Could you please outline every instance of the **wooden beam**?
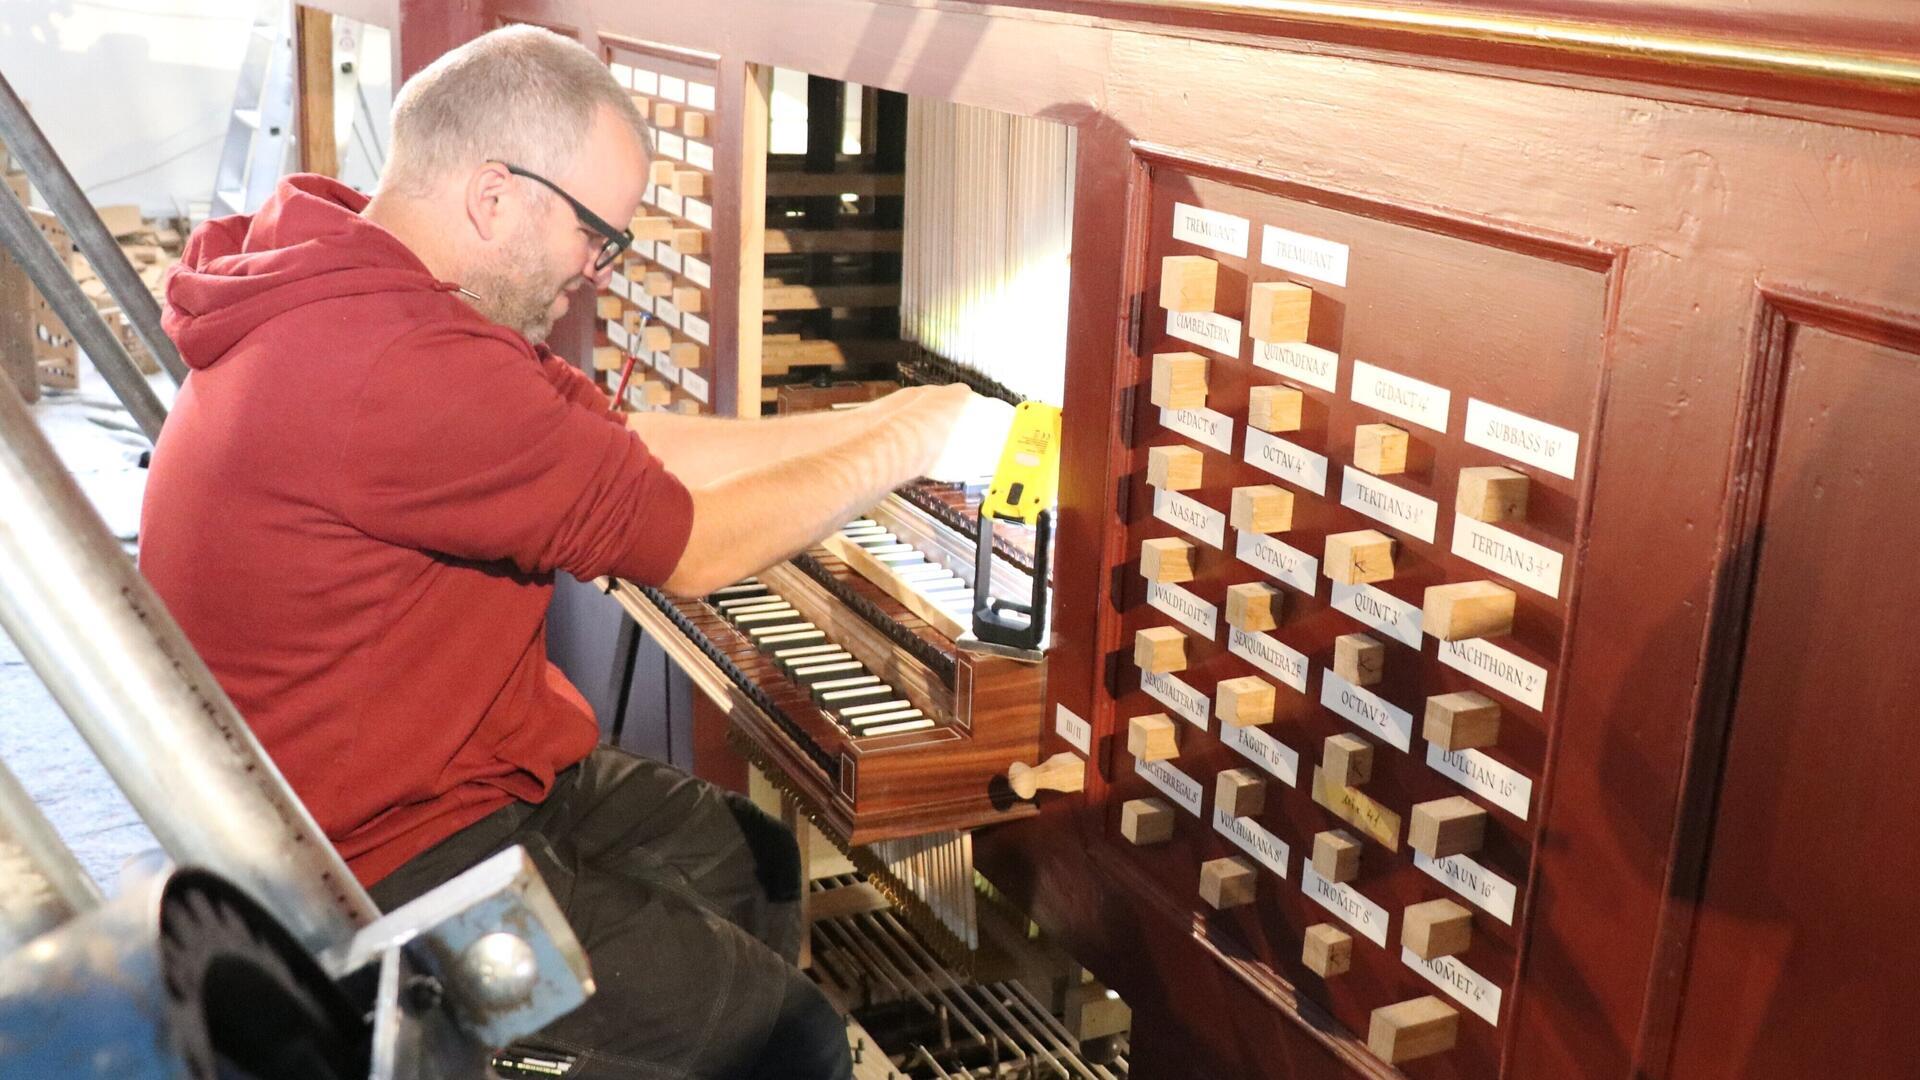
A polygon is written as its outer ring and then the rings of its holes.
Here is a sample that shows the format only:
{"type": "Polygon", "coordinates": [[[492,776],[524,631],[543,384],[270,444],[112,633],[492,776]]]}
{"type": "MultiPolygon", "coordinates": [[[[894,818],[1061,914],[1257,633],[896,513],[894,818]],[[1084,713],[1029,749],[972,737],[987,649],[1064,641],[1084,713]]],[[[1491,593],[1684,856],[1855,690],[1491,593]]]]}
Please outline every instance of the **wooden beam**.
{"type": "Polygon", "coordinates": [[[865,340],[843,341],[819,340],[774,340],[770,335],[762,344],[762,370],[765,375],[784,375],[794,367],[823,366],[839,369],[854,364],[896,363],[907,355],[907,345],[897,340],[865,340]]]}
{"type": "Polygon", "coordinates": [[[767,311],[791,311],[848,308],[894,307],[899,304],[900,284],[879,284],[805,286],[799,285],[766,285],[763,290],[763,309],[767,311]]]}
{"type": "Polygon", "coordinates": [[[853,172],[811,173],[780,171],[769,171],[767,178],[767,196],[772,197],[812,197],[851,194],[862,196],[900,196],[904,194],[904,174],[859,173],[853,172]]]}
{"type": "Polygon", "coordinates": [[[902,248],[902,231],[897,229],[833,229],[815,230],[793,229],[766,229],[765,234],[765,254],[802,254],[899,252],[902,248]]]}
{"type": "Polygon", "coordinates": [[[735,295],[736,356],[734,366],[736,381],[731,413],[742,418],[761,416],[763,363],[761,340],[765,221],[765,184],[773,67],[749,64],[744,66],[738,199],[739,221],[737,264],[738,289],[735,295]]]}
{"type": "Polygon", "coordinates": [[[296,133],[300,171],[336,177],[339,171],[338,149],[335,140],[334,82],[332,14],[303,5],[295,5],[297,50],[296,133]]]}

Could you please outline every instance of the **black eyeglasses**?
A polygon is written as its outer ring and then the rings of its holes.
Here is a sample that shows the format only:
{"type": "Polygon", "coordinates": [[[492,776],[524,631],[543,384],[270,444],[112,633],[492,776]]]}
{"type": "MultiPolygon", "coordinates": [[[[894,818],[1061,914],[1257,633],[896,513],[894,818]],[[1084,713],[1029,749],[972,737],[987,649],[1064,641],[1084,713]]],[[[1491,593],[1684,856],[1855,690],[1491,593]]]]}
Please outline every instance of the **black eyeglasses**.
{"type": "Polygon", "coordinates": [[[501,164],[510,174],[532,180],[550,189],[569,205],[582,225],[605,238],[593,264],[596,273],[610,265],[633,243],[634,238],[630,229],[615,230],[613,226],[597,215],[555,183],[537,174],[506,162],[489,158],[489,163],[501,164]]]}

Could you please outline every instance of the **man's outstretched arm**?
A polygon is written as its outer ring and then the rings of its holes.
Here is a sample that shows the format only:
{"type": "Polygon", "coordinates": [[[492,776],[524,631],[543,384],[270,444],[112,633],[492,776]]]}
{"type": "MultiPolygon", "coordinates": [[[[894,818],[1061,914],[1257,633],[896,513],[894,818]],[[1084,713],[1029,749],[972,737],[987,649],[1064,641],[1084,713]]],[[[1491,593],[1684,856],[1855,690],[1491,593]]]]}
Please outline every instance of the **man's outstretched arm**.
{"type": "MultiPolygon", "coordinates": [[[[737,467],[703,483],[687,482],[693,497],[693,524],[684,552],[663,587],[680,595],[703,595],[805,549],[901,484],[928,471],[941,454],[972,393],[963,386],[955,385],[900,393],[878,403],[794,428],[801,433],[786,442],[757,447],[757,457],[743,454],[729,458],[737,467]]],[[[734,429],[752,430],[754,422],[733,424],[734,429]]],[[[762,423],[767,430],[789,427],[782,423],[762,423]]],[[[661,455],[678,474],[671,458],[661,455]]]]}
{"type": "Polygon", "coordinates": [[[845,441],[862,438],[926,393],[929,388],[909,388],[853,409],[813,412],[770,418],[729,418],[649,412],[629,414],[625,423],[646,443],[648,450],[684,483],[695,490],[738,472],[763,466],[774,458],[811,454],[845,441]]]}

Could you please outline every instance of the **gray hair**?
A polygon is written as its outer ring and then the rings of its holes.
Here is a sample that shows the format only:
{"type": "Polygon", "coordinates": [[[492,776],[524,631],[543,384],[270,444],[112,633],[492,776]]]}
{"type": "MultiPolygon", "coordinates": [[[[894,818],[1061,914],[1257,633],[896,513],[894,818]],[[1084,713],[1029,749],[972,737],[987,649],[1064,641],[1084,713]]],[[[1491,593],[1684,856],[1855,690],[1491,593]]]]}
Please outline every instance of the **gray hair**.
{"type": "Polygon", "coordinates": [[[649,128],[625,89],[620,87],[603,63],[578,42],[542,28],[518,24],[490,32],[449,51],[406,81],[396,97],[391,118],[390,154],[380,181],[380,190],[424,197],[449,172],[474,168],[495,158],[550,177],[564,173],[584,146],[597,110],[604,105],[628,123],[646,146],[649,128]]]}

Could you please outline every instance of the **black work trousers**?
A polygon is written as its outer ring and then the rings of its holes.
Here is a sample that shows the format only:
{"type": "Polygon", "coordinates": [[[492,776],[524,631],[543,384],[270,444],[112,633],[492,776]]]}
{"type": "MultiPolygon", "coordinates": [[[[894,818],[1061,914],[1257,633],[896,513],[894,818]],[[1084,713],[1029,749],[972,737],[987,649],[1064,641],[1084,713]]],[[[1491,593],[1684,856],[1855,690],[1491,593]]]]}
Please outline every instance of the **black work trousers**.
{"type": "Polygon", "coordinates": [[[382,910],[391,910],[510,845],[524,844],[587,952],[598,991],[586,1003],[526,1042],[576,1058],[566,1080],[841,1080],[853,1074],[844,1023],[817,987],[794,966],[800,936],[800,860],[793,834],[745,799],[658,762],[604,746],[559,776],[544,803],[506,806],[410,861],[369,890],[382,910]]]}

